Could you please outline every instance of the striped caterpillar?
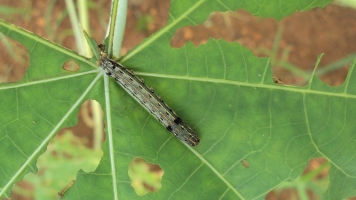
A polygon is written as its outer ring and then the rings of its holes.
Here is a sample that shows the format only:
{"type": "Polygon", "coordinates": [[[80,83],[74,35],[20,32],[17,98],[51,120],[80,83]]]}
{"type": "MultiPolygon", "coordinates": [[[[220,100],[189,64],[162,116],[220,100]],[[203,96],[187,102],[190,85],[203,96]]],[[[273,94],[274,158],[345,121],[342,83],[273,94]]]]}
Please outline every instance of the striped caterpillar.
{"type": "Polygon", "coordinates": [[[114,60],[110,59],[104,51],[105,46],[101,44],[98,46],[101,51],[101,58],[99,62],[100,67],[102,68],[107,75],[115,79],[115,81],[149,112],[169,131],[176,137],[182,141],[192,146],[197,146],[200,140],[193,130],[185,123],[181,119],[154,91],[145,84],[143,80],[134,75],[133,72],[127,69],[122,65],[114,60]]]}

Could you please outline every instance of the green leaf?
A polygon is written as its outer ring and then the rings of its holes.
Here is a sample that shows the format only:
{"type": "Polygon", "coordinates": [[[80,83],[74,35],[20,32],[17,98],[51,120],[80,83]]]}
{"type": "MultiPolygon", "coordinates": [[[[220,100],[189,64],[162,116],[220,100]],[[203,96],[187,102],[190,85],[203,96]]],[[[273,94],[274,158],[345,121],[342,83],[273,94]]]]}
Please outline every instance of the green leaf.
{"type": "Polygon", "coordinates": [[[96,171],[92,173],[79,172],[75,184],[64,195],[64,199],[132,199],[137,198],[128,175],[128,166],[134,158],[140,157],[151,163],[159,164],[164,171],[162,187],[159,191],[139,198],[157,199],[263,199],[267,192],[286,181],[297,178],[302,172],[310,158],[325,157],[330,163],[330,184],[324,199],[340,199],[356,195],[355,167],[356,163],[356,148],[354,114],[356,110],[355,97],[355,62],[351,65],[349,75],[341,87],[330,87],[315,76],[305,88],[273,84],[268,58],[257,58],[240,44],[210,39],[206,44],[195,47],[191,42],[178,49],[169,47],[170,39],[176,30],[186,25],[196,25],[204,21],[211,12],[244,9],[256,15],[279,19],[292,13],[326,5],[326,1],[299,1],[295,3],[275,1],[248,1],[237,4],[233,1],[201,1],[181,0],[171,2],[170,18],[166,26],[129,52],[121,61],[127,67],[134,70],[149,85],[190,125],[195,129],[201,139],[201,143],[193,148],[178,141],[147,112],[112,80],[108,80],[96,67],[94,59],[90,60],[5,22],[0,20],[0,31],[11,38],[21,42],[30,52],[31,62],[24,79],[17,83],[0,85],[0,93],[2,100],[0,107],[0,178],[0,196],[9,197],[9,188],[27,172],[36,173],[36,161],[50,140],[60,128],[75,125],[78,107],[85,99],[96,99],[102,106],[105,113],[107,139],[103,145],[104,155],[96,171]],[[74,60],[82,68],[74,73],[64,71],[61,66],[68,60],[74,60]],[[242,161],[248,161],[249,167],[245,167],[242,161]]]}

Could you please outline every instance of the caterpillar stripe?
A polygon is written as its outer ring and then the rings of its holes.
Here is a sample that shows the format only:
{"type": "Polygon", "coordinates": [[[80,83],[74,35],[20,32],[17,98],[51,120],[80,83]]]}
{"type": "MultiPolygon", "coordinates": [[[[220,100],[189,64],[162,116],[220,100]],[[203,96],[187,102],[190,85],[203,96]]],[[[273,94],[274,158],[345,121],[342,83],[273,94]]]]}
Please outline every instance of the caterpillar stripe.
{"type": "MultiPolygon", "coordinates": [[[[149,112],[169,131],[177,138],[186,143],[192,146],[197,146],[200,140],[194,131],[185,123],[181,119],[154,91],[145,84],[143,80],[134,75],[133,72],[127,69],[119,63],[111,59],[102,51],[101,54],[101,58],[99,62],[100,67],[102,68],[107,75],[115,79],[115,81],[149,112]]],[[[99,45],[99,49],[103,50],[103,46],[99,45]]]]}

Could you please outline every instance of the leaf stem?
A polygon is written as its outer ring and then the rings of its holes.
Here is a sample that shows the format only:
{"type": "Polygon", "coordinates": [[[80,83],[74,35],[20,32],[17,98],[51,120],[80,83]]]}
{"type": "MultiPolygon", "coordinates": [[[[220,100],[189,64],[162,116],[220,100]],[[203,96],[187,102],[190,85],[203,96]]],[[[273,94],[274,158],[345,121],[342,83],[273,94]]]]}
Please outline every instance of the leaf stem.
{"type": "Polygon", "coordinates": [[[120,51],[122,44],[123,38],[126,22],[127,4],[127,0],[114,0],[112,4],[112,6],[110,18],[108,36],[108,40],[106,44],[107,46],[107,51],[108,55],[112,58],[116,57],[116,58],[120,57],[120,51]]]}

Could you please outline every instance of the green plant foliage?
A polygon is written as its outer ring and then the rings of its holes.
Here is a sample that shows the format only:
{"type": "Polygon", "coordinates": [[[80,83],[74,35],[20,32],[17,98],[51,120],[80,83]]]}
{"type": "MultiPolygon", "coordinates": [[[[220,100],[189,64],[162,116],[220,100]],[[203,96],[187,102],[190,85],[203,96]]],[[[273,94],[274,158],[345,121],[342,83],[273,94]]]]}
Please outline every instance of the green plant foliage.
{"type": "Polygon", "coordinates": [[[128,170],[128,174],[132,182],[132,187],[135,188],[135,192],[140,196],[146,195],[148,193],[152,191],[158,191],[161,187],[161,183],[163,172],[157,165],[150,165],[150,164],[141,159],[135,158],[130,165],[128,170]],[[158,170],[152,171],[152,166],[156,169],[158,168],[158,170]]]}
{"type": "MultiPolygon", "coordinates": [[[[61,136],[54,138],[51,142],[47,151],[39,157],[37,164],[41,175],[36,175],[31,173],[26,175],[24,178],[25,182],[36,186],[34,191],[32,191],[27,197],[34,197],[34,199],[56,199],[58,196],[58,191],[62,190],[64,185],[68,185],[73,180],[75,180],[74,174],[81,168],[87,172],[91,172],[95,170],[96,166],[102,155],[102,151],[96,151],[87,147],[76,137],[69,131],[65,131],[61,136]]],[[[20,187],[14,189],[20,192],[17,193],[23,194],[24,193],[20,187]]]]}
{"type": "Polygon", "coordinates": [[[169,47],[170,39],[176,30],[186,25],[196,25],[204,21],[211,12],[244,9],[256,15],[279,19],[296,11],[303,11],[319,6],[325,6],[329,1],[279,1],[224,1],[207,1],[177,0],[171,2],[170,18],[166,26],[129,52],[121,61],[127,67],[136,71],[182,118],[195,129],[201,139],[201,143],[193,148],[178,141],[147,112],[112,80],[106,82],[95,63],[95,58],[90,61],[72,52],[0,20],[0,31],[9,37],[21,42],[30,52],[31,64],[24,79],[17,83],[0,85],[0,96],[2,100],[0,107],[0,178],[1,195],[8,197],[12,185],[28,172],[36,173],[36,161],[50,140],[61,127],[76,125],[76,114],[80,104],[87,99],[96,99],[105,111],[107,139],[103,146],[104,155],[96,171],[92,173],[79,172],[75,184],[64,195],[63,199],[169,199],[263,199],[267,192],[284,182],[297,178],[302,172],[311,157],[325,157],[330,163],[330,186],[324,195],[324,199],[340,199],[355,195],[356,181],[355,175],[356,156],[354,112],[356,114],[355,87],[356,75],[354,71],[355,62],[351,65],[349,75],[341,87],[330,87],[314,76],[306,87],[279,86],[273,83],[269,59],[256,57],[241,45],[220,40],[209,40],[206,44],[195,47],[191,42],[178,49],[169,47]],[[151,163],[158,164],[164,171],[161,190],[139,198],[132,187],[128,173],[128,167],[134,157],[140,157],[151,163]],[[81,67],[79,71],[73,72],[63,71],[62,66],[67,60],[73,60],[81,67]],[[249,168],[242,164],[241,160],[248,160],[249,168]]]}

